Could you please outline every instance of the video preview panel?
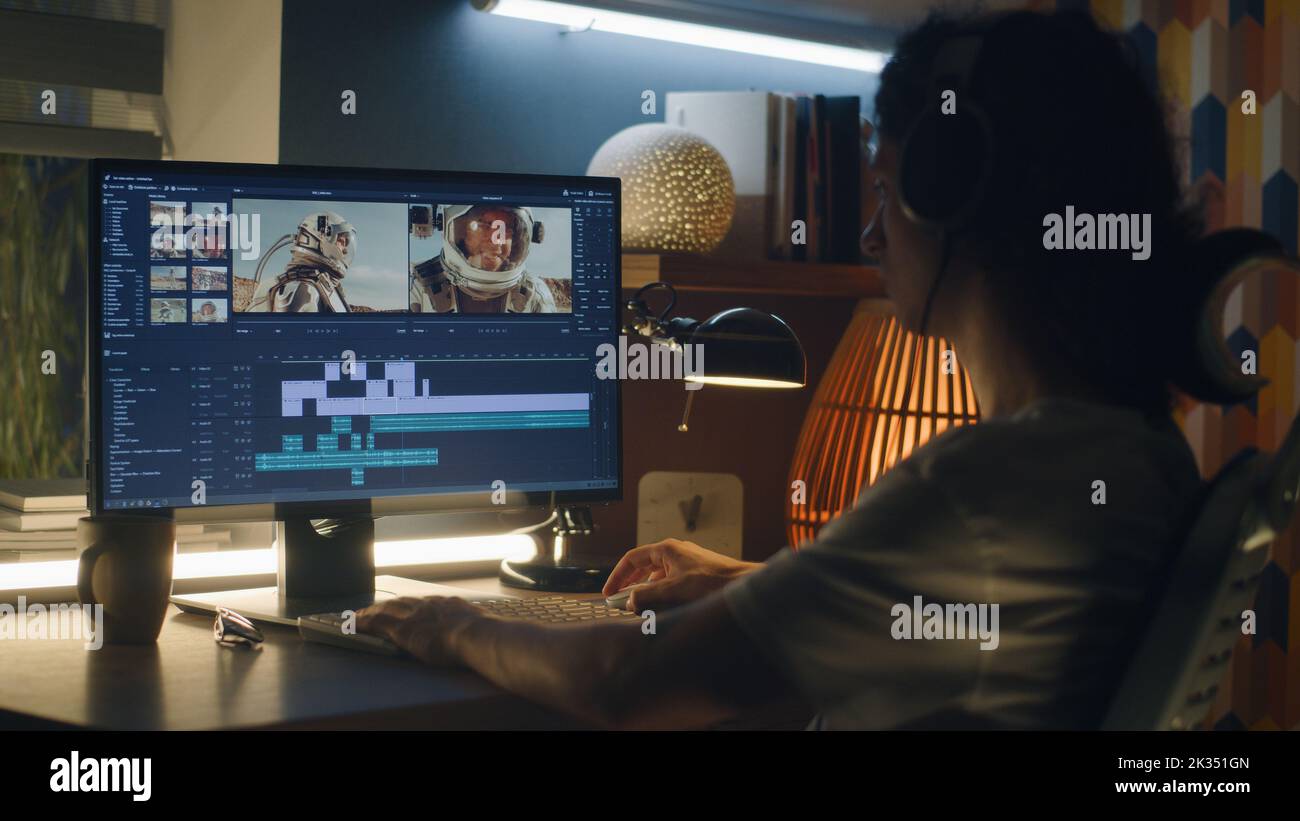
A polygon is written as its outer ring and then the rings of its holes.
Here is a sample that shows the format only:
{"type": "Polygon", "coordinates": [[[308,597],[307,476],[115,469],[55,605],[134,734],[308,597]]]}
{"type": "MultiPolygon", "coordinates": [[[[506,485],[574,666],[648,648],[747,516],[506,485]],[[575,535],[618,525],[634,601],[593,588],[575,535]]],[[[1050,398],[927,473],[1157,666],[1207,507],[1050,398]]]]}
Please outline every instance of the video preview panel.
{"type": "Polygon", "coordinates": [[[264,239],[260,256],[230,255],[230,296],[232,313],[523,313],[560,314],[573,312],[572,208],[520,208],[501,204],[389,203],[331,200],[267,200],[236,197],[231,211],[235,217],[256,213],[264,239]]]}
{"type": "Polygon", "coordinates": [[[277,200],[236,198],[232,210],[235,215],[258,215],[264,239],[260,256],[248,259],[235,253],[230,260],[231,309],[236,314],[279,313],[572,314],[572,211],[568,208],[535,208],[490,204],[348,202],[333,200],[277,200]]]}

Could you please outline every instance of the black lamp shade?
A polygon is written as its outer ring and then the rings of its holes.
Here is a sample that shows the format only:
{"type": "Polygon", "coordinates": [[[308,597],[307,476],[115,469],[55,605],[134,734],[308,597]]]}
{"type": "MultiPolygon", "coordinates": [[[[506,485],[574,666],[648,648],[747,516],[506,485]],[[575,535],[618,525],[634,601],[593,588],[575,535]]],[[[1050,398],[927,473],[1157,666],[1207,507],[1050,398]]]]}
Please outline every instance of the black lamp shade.
{"type": "Polygon", "coordinates": [[[745,387],[776,388],[798,388],[806,385],[806,358],[798,338],[789,326],[777,316],[751,308],[733,308],[719,313],[698,325],[688,340],[702,352],[702,363],[696,366],[700,372],[688,380],[712,384],[745,387]]]}

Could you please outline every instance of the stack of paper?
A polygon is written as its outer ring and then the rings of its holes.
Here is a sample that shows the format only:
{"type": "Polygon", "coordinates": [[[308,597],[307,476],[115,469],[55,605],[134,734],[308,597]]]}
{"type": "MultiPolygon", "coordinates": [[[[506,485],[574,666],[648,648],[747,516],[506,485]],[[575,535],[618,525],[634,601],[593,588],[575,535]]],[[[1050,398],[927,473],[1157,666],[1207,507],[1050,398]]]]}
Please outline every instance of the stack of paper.
{"type": "MultiPolygon", "coordinates": [[[[6,538],[15,532],[26,534],[31,531],[61,531],[74,530],[78,519],[88,514],[84,479],[23,480],[3,479],[0,483],[0,543],[10,540],[6,538]]],[[[47,539],[38,538],[28,541],[42,541],[47,539]]]]}
{"type": "MultiPolygon", "coordinates": [[[[76,527],[78,519],[89,515],[84,481],[76,479],[34,480],[14,480],[0,479],[0,560],[29,560],[35,552],[40,551],[39,560],[51,560],[58,551],[73,551],[77,548],[76,527]]],[[[176,527],[176,543],[181,552],[196,552],[219,549],[231,545],[232,535],[228,525],[181,524],[176,527]]]]}

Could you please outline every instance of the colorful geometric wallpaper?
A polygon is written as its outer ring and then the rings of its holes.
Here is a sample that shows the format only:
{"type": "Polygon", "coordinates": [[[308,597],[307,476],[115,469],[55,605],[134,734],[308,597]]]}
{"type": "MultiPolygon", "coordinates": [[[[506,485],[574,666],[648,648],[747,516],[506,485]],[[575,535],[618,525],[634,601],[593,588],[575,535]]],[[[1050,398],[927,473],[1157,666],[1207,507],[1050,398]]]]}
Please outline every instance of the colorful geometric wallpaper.
{"type": "MultiPolygon", "coordinates": [[[[1109,27],[1129,33],[1149,72],[1157,73],[1168,101],[1174,106],[1175,127],[1190,140],[1185,158],[1188,184],[1205,202],[1208,230],[1241,225],[1260,228],[1282,240],[1293,255],[1300,235],[1300,0],[1094,0],[1090,2],[1031,3],[1033,8],[1082,8],[1109,27]],[[1242,93],[1254,91],[1255,114],[1244,113],[1242,93]]],[[[1255,400],[1227,409],[1187,401],[1178,415],[1205,475],[1213,475],[1228,457],[1249,446],[1273,452],[1300,408],[1300,291],[1294,276],[1275,274],[1242,284],[1228,305],[1228,338],[1233,349],[1257,351],[1260,372],[1271,381],[1255,400]]],[[[1300,729],[1300,528],[1293,527],[1276,544],[1257,595],[1258,634],[1239,641],[1230,676],[1210,717],[1215,728],[1300,729]]]]}

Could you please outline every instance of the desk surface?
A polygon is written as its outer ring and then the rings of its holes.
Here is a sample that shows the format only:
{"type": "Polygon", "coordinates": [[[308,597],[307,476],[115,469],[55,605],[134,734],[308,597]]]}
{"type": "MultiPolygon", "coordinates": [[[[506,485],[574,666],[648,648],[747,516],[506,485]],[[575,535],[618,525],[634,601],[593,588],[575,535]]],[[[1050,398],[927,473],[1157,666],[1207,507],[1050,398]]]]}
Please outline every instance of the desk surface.
{"type": "MultiPolygon", "coordinates": [[[[269,626],[263,630],[267,640],[258,648],[224,647],[212,640],[212,618],[182,613],[171,607],[156,646],[107,646],[92,652],[75,640],[0,640],[0,727],[87,727],[122,730],[283,728],[304,729],[464,729],[572,727],[570,720],[497,689],[478,676],[463,670],[436,670],[409,659],[382,656],[301,641],[296,628],[269,626]]],[[[446,581],[450,585],[491,592],[501,590],[495,578],[446,581]]]]}

